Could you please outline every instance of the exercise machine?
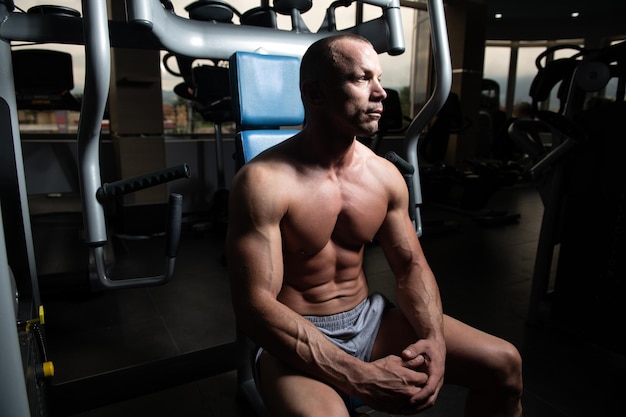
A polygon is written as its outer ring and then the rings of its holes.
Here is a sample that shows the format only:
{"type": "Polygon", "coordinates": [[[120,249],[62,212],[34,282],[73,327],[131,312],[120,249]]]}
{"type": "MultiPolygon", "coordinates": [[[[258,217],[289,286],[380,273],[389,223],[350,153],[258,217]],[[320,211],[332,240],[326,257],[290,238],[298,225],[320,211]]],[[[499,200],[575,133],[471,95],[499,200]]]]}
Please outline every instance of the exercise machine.
{"type": "Polygon", "coordinates": [[[576,334],[585,328],[585,338],[611,351],[624,355],[626,348],[613,329],[622,327],[626,316],[623,306],[623,287],[624,267],[620,254],[625,250],[622,225],[624,188],[626,183],[619,159],[624,153],[621,121],[626,113],[624,101],[626,77],[623,66],[626,59],[626,43],[622,42],[600,49],[573,47],[572,56],[544,63],[543,59],[555,50],[547,50],[537,58],[538,73],[531,87],[535,121],[513,122],[510,132],[521,141],[531,136],[536,125],[549,126],[551,143],[543,153],[536,154],[529,172],[538,185],[544,206],[544,211],[534,268],[527,320],[534,325],[550,320],[576,334]],[[541,103],[557,85],[560,103],[558,111],[541,110],[541,103]],[[556,275],[550,274],[556,261],[556,275]],[[612,85],[616,86],[614,90],[606,90],[612,85]],[[613,99],[604,98],[613,94],[613,99]]]}
{"type": "MultiPolygon", "coordinates": [[[[123,279],[109,276],[104,249],[108,241],[105,211],[106,200],[150,186],[188,176],[188,170],[184,165],[108,184],[102,184],[99,164],[100,130],[109,87],[110,47],[164,50],[189,57],[226,59],[236,51],[263,49],[269,53],[276,52],[302,55],[308,46],[317,39],[337,33],[333,22],[335,5],[329,9],[326,22],[317,34],[304,29],[294,8],[285,6],[291,15],[295,30],[289,31],[268,27],[222,24],[206,25],[203,21],[187,19],[176,15],[170,2],[165,0],[128,0],[127,5],[127,19],[123,21],[109,21],[105,0],[83,0],[83,16],[73,10],[61,7],[47,6],[38,13],[23,13],[16,9],[13,0],[1,0],[0,5],[0,129],[2,133],[0,180],[2,188],[1,203],[8,264],[15,278],[18,293],[17,314],[3,315],[12,323],[2,327],[2,331],[14,337],[2,339],[13,346],[6,360],[14,359],[19,352],[15,324],[39,319],[40,300],[18,124],[11,51],[11,42],[59,43],[85,45],[86,67],[85,89],[78,136],[79,176],[86,243],[89,248],[94,282],[100,289],[128,288],[134,286],[157,285],[167,282],[173,274],[174,258],[180,214],[180,197],[172,195],[171,204],[169,245],[163,275],[123,279]]],[[[66,412],[76,412],[207,375],[199,375],[196,364],[201,361],[211,367],[211,372],[219,373],[236,368],[231,343],[206,351],[97,376],[62,386],[54,386],[54,403],[66,412]],[[163,369],[171,370],[164,379],[163,369]]],[[[382,16],[345,30],[369,38],[380,53],[399,54],[404,51],[399,0],[389,1],[372,0],[364,2],[381,8],[382,16]]],[[[37,408],[28,406],[23,369],[10,365],[2,375],[2,387],[12,385],[13,391],[3,391],[3,409],[20,411],[11,415],[37,414],[37,408]]],[[[10,275],[4,269],[0,273],[3,293],[10,275]]]]}

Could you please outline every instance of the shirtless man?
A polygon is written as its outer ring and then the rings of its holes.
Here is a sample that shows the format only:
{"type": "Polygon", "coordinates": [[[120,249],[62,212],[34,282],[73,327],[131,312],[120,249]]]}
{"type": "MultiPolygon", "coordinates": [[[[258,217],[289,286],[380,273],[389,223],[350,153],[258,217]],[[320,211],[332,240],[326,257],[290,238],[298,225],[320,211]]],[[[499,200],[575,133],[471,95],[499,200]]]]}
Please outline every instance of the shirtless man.
{"type": "Polygon", "coordinates": [[[256,157],[239,171],[232,183],[227,247],[234,308],[240,328],[264,349],[258,363],[260,393],[273,416],[349,416],[344,397],[356,397],[377,410],[413,415],[433,405],[444,381],[469,387],[466,411],[467,416],[521,416],[521,356],[510,343],[470,327],[443,314],[438,288],[408,215],[408,194],[406,184],[396,167],[358,142],[355,137],[375,134],[386,94],[380,82],[382,72],[377,54],[367,40],[350,34],[320,40],[313,44],[302,59],[300,88],[306,112],[306,124],[299,134],[256,157]],[[397,308],[387,304],[381,295],[370,297],[367,280],[363,270],[364,246],[373,240],[376,234],[397,282],[397,308]]]}

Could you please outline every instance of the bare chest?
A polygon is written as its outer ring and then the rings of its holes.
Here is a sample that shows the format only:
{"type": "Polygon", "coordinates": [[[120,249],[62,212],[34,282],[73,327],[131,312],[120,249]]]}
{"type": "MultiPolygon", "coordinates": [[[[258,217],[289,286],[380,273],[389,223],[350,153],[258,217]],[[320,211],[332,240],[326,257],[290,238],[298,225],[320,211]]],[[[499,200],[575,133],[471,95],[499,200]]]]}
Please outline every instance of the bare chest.
{"type": "Polygon", "coordinates": [[[293,193],[294,197],[287,213],[281,224],[285,252],[312,255],[321,251],[330,244],[346,249],[358,250],[365,244],[372,241],[379,229],[386,215],[388,203],[385,191],[374,184],[368,184],[366,177],[349,181],[336,182],[327,181],[315,186],[302,185],[293,193]]]}

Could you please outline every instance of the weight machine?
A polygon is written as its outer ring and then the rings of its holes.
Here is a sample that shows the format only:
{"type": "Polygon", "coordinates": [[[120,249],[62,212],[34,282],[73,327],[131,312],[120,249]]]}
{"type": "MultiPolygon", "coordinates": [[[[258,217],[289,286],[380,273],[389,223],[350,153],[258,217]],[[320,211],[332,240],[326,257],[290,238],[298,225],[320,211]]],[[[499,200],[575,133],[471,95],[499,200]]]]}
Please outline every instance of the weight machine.
{"type": "Polygon", "coordinates": [[[529,144],[531,162],[527,174],[537,185],[544,206],[544,210],[536,254],[528,311],[528,323],[536,325],[551,320],[575,334],[586,328],[585,337],[619,354],[626,354],[626,346],[613,330],[624,325],[625,315],[623,304],[624,263],[622,254],[624,250],[624,233],[622,225],[626,179],[620,166],[624,148],[621,121],[625,113],[626,67],[626,41],[599,49],[583,48],[577,45],[562,45],[547,49],[536,58],[537,73],[530,88],[534,119],[514,121],[508,132],[516,142],[529,144]],[[560,106],[557,111],[542,110],[542,105],[555,89],[560,106]],[[570,56],[549,61],[546,57],[561,49],[573,50],[570,56]],[[550,145],[545,149],[539,135],[543,130],[549,132],[550,145]],[[604,92],[615,95],[613,100],[602,99],[604,92]],[[608,90],[612,79],[615,90],[608,90]],[[557,272],[552,280],[553,263],[557,272]]]}
{"type": "MultiPolygon", "coordinates": [[[[0,0],[0,159],[0,200],[4,228],[0,248],[0,283],[1,305],[15,305],[15,313],[1,315],[0,329],[3,343],[9,346],[2,355],[3,375],[0,379],[0,406],[16,416],[39,414],[45,407],[45,398],[27,398],[25,377],[35,372],[23,360],[27,355],[20,351],[15,324],[43,321],[33,246],[12,69],[11,43],[17,41],[84,45],[86,60],[85,87],[77,138],[79,153],[79,177],[86,243],[89,247],[93,282],[101,289],[123,288],[163,284],[173,275],[175,256],[180,232],[181,196],[171,196],[165,271],[161,276],[119,280],[108,276],[104,248],[108,242],[104,200],[190,175],[185,165],[110,184],[102,184],[99,162],[100,130],[110,83],[110,47],[162,50],[189,57],[227,60],[234,52],[263,50],[275,54],[301,56],[310,44],[320,38],[340,33],[356,33],[370,40],[378,52],[399,55],[405,50],[400,13],[400,0],[365,0],[361,2],[381,8],[381,16],[340,31],[336,29],[334,12],[336,7],[348,5],[352,2],[335,2],[328,8],[325,21],[316,33],[303,28],[298,8],[283,0],[282,12],[291,14],[294,30],[283,30],[272,27],[203,22],[178,16],[169,0],[126,0],[127,17],[125,21],[108,20],[106,0],[82,0],[83,15],[63,7],[46,6],[42,13],[23,13],[16,11],[14,0],[0,0]],[[16,293],[12,293],[10,275],[15,276],[16,293]],[[4,298],[16,300],[7,304],[4,298]],[[2,258],[6,249],[6,261],[2,258]]],[[[233,343],[176,358],[113,372],[54,388],[55,401],[75,412],[188,381],[209,375],[199,375],[196,364],[203,360],[215,375],[238,367],[233,343]]],[[[428,0],[428,6],[431,22],[434,63],[437,71],[437,82],[431,97],[407,130],[407,155],[410,163],[417,168],[417,143],[423,128],[442,106],[450,90],[451,73],[445,18],[442,0],[428,0]]],[[[417,234],[421,234],[419,177],[417,173],[413,178],[413,186],[416,191],[415,220],[417,234]]]]}

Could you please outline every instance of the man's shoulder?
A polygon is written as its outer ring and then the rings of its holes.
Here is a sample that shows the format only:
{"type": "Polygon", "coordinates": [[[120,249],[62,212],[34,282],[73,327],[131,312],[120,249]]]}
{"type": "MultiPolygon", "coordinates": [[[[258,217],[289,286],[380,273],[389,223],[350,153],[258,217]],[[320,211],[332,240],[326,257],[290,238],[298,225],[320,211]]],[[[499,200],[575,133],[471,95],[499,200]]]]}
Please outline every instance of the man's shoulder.
{"type": "Polygon", "coordinates": [[[261,190],[265,193],[269,193],[273,194],[278,193],[292,182],[294,177],[294,169],[293,164],[289,162],[289,158],[285,157],[281,152],[278,152],[273,149],[269,149],[256,157],[241,167],[237,172],[233,180],[232,187],[237,188],[243,188],[250,192],[253,190],[261,190]]]}
{"type": "Polygon", "coordinates": [[[361,155],[367,162],[368,168],[376,174],[382,177],[382,178],[396,180],[395,176],[400,174],[396,166],[386,158],[379,155],[374,152],[369,148],[364,145],[360,145],[363,147],[360,151],[361,155]]]}
{"type": "Polygon", "coordinates": [[[406,184],[400,171],[391,161],[375,153],[367,148],[368,152],[367,151],[363,153],[366,163],[369,175],[371,175],[370,180],[377,184],[377,188],[380,190],[385,190],[391,199],[397,198],[407,190],[406,184]]]}
{"type": "Polygon", "coordinates": [[[275,158],[267,158],[264,154],[243,165],[236,174],[235,179],[240,182],[242,181],[246,182],[250,181],[255,182],[279,181],[288,176],[289,164],[281,161],[275,158]]]}

